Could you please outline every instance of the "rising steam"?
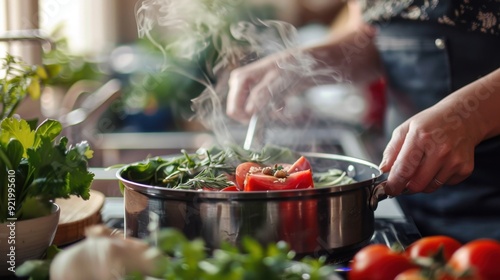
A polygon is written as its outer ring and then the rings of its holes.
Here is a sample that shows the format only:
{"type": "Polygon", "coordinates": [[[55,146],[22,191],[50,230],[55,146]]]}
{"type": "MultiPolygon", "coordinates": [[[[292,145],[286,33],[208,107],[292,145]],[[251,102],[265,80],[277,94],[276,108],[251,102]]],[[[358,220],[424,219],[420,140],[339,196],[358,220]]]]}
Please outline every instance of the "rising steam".
{"type": "MultiPolygon", "coordinates": [[[[147,38],[162,52],[165,58],[160,71],[171,71],[183,74],[204,85],[206,89],[199,97],[193,100],[193,108],[196,118],[201,121],[206,128],[213,131],[220,143],[232,139],[227,126],[230,122],[225,113],[225,101],[228,89],[227,82],[229,72],[233,69],[274,53],[286,50],[292,51],[298,46],[296,29],[291,25],[282,21],[260,19],[251,13],[243,0],[142,0],[136,8],[137,23],[139,36],[147,38]],[[202,54],[206,57],[199,66],[203,71],[203,76],[197,77],[179,67],[169,64],[166,54],[175,54],[176,57],[188,60],[198,60],[202,54]]],[[[335,72],[318,66],[318,62],[306,54],[297,51],[293,53],[293,60],[277,61],[277,66],[280,70],[280,87],[274,88],[273,97],[267,109],[271,113],[281,110],[283,106],[282,102],[284,94],[292,90],[304,79],[312,79],[327,76],[334,76],[335,72]]]]}

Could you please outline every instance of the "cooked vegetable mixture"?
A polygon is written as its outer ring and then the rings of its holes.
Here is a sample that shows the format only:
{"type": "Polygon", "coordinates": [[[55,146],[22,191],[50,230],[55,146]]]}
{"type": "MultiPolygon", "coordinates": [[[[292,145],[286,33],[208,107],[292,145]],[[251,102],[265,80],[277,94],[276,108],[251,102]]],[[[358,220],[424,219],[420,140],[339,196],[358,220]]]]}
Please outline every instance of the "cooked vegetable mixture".
{"type": "Polygon", "coordinates": [[[122,177],[131,181],[143,184],[174,189],[226,191],[260,191],[315,188],[354,183],[354,179],[347,176],[345,171],[337,169],[331,169],[326,172],[314,172],[308,159],[288,149],[274,146],[267,146],[258,152],[245,150],[239,147],[232,147],[225,150],[214,148],[209,150],[201,149],[191,155],[183,150],[182,155],[166,158],[160,157],[150,158],[144,161],[125,166],[121,173],[122,177]]]}

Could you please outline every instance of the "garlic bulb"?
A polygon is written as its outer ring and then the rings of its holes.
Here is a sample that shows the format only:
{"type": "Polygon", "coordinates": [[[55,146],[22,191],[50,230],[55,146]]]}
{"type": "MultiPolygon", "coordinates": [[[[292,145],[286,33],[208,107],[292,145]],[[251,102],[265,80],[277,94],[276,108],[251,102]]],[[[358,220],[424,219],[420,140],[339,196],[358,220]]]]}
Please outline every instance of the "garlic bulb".
{"type": "Polygon", "coordinates": [[[154,275],[154,273],[157,262],[161,257],[161,253],[155,248],[150,246],[142,240],[131,238],[125,239],[119,236],[113,235],[111,231],[103,226],[94,226],[86,230],[86,239],[65,249],[61,252],[57,254],[51,264],[50,271],[50,279],[55,280],[79,280],[98,279],[102,280],[123,279],[125,275],[138,272],[144,275],[154,275]]]}

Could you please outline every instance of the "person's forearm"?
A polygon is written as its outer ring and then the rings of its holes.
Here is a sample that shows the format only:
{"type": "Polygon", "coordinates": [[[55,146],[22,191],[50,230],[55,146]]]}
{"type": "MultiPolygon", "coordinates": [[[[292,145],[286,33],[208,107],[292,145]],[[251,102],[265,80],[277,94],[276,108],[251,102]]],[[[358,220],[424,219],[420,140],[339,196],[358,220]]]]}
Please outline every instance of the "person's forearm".
{"type": "Polygon", "coordinates": [[[320,62],[318,67],[325,67],[325,65],[342,74],[342,78],[344,82],[362,83],[368,83],[376,79],[382,75],[382,67],[378,52],[374,44],[373,40],[375,33],[371,27],[364,26],[340,37],[332,40],[312,47],[307,50],[320,62]]]}
{"type": "Polygon", "coordinates": [[[477,127],[477,142],[499,135],[500,135],[500,67],[498,69],[483,77],[458,90],[444,99],[440,102],[452,109],[447,117],[451,125],[460,125],[464,122],[468,122],[472,125],[469,127],[477,127]]]}

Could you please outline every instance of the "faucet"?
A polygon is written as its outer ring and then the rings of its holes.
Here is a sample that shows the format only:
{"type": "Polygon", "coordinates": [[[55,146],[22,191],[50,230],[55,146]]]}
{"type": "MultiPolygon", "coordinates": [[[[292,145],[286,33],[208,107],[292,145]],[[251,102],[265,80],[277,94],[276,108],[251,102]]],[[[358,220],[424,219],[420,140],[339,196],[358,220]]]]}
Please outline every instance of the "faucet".
{"type": "Polygon", "coordinates": [[[54,50],[56,45],[54,41],[45,33],[38,29],[27,29],[25,30],[11,30],[4,32],[0,33],[0,41],[7,41],[5,42],[14,41],[36,41],[40,42],[43,50],[46,51],[54,50]]]}

